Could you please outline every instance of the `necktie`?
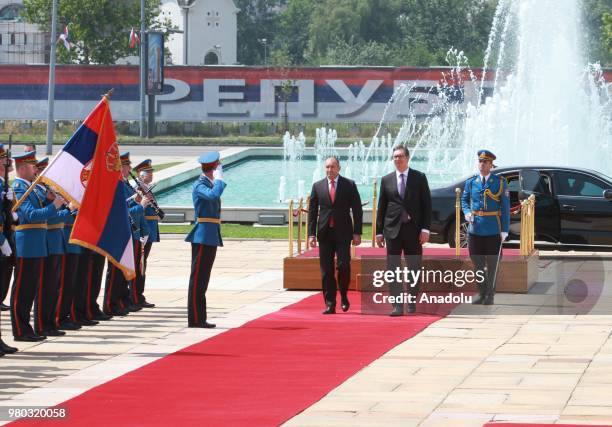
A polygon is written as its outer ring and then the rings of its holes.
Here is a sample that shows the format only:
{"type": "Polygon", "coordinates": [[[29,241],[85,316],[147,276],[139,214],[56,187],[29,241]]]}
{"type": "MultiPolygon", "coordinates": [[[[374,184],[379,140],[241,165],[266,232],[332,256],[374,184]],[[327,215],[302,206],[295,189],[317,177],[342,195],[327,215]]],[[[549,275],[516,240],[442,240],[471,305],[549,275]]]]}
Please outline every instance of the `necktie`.
{"type": "MultiPolygon", "coordinates": [[[[405,174],[401,173],[403,174],[400,174],[400,188],[399,190],[401,198],[404,199],[406,188],[405,174]]],[[[408,223],[410,220],[410,216],[406,211],[405,209],[402,209],[401,216],[401,223],[408,223]]]]}
{"type": "Polygon", "coordinates": [[[485,177],[482,177],[482,185],[483,189],[486,183],[486,181],[485,177]]]}
{"type": "MultiPolygon", "coordinates": [[[[329,188],[330,197],[332,204],[334,203],[335,199],[335,194],[336,190],[335,185],[335,181],[331,179],[330,184],[330,190],[329,188]]],[[[333,215],[333,209],[329,220],[329,227],[332,228],[334,227],[335,223],[333,215]]]]}

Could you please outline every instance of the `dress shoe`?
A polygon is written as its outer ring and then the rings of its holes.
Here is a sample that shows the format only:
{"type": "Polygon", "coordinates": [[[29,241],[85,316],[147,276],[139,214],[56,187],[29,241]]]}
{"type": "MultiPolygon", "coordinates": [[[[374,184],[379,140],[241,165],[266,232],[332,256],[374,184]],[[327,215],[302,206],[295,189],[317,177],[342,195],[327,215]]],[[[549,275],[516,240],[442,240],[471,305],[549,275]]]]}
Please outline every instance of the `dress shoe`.
{"type": "Polygon", "coordinates": [[[216,326],[216,324],[213,324],[208,322],[204,322],[199,324],[190,325],[187,327],[194,328],[209,328],[209,329],[217,327],[216,326]]]}
{"type": "Polygon", "coordinates": [[[326,309],[321,313],[325,315],[331,314],[335,314],[335,306],[333,305],[328,305],[326,309]]]}
{"type": "Polygon", "coordinates": [[[407,310],[409,314],[412,314],[416,312],[416,304],[414,303],[408,303],[408,305],[407,310]]]}
{"type": "Polygon", "coordinates": [[[60,323],[57,328],[57,329],[62,330],[76,330],[81,329],[81,325],[68,320],[61,322],[60,323]]]}
{"type": "Polygon", "coordinates": [[[32,333],[32,334],[14,337],[15,342],[16,341],[25,342],[37,342],[42,341],[46,339],[46,336],[37,335],[32,333]]]}
{"type": "Polygon", "coordinates": [[[10,306],[7,305],[3,303],[0,303],[0,311],[8,311],[10,310],[10,306]]]}
{"type": "Polygon", "coordinates": [[[392,317],[396,317],[403,316],[403,307],[401,306],[395,306],[391,312],[390,315],[392,317]]]}
{"type": "Polygon", "coordinates": [[[494,295],[487,295],[484,299],[483,305],[493,305],[494,303],[494,295]]]}
{"type": "Polygon", "coordinates": [[[142,307],[145,308],[154,308],[155,306],[155,304],[145,301],[139,305],[142,307]]]}
{"type": "Polygon", "coordinates": [[[63,336],[67,334],[63,331],[62,331],[55,329],[48,329],[50,330],[45,330],[42,335],[58,337],[56,336],[63,336]]]}
{"type": "Polygon", "coordinates": [[[350,307],[350,303],[348,299],[349,298],[342,298],[341,307],[343,312],[347,312],[348,311],[350,307]]]}
{"type": "Polygon", "coordinates": [[[94,326],[98,324],[99,322],[95,320],[85,319],[87,318],[80,320],[79,323],[82,326],[94,326]]]}
{"type": "Polygon", "coordinates": [[[142,310],[142,307],[135,304],[131,304],[127,306],[126,309],[129,312],[134,312],[142,310]]]}
{"type": "Polygon", "coordinates": [[[94,316],[90,319],[87,320],[103,321],[107,321],[112,319],[112,315],[108,315],[102,312],[97,312],[99,313],[94,314],[94,316]]]}
{"type": "Polygon", "coordinates": [[[109,313],[113,316],[127,316],[129,313],[129,311],[125,309],[119,308],[109,313]]]}
{"type": "Polygon", "coordinates": [[[0,340],[0,353],[9,354],[11,354],[17,352],[18,350],[17,348],[10,346],[3,342],[1,338],[0,340]]]}

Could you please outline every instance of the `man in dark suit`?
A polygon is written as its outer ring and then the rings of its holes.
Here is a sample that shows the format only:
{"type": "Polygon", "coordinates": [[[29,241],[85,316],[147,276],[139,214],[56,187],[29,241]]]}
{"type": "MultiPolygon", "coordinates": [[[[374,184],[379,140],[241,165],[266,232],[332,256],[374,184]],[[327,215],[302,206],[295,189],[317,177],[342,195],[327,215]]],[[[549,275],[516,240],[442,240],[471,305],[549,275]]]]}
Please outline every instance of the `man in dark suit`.
{"type": "Polygon", "coordinates": [[[325,159],[326,178],[314,183],[311,192],[309,210],[308,239],[310,247],[315,247],[318,238],[319,244],[319,256],[322,279],[322,286],[326,307],[322,314],[335,314],[337,285],[340,289],[342,310],[346,312],[350,305],[347,294],[350,280],[350,248],[351,240],[356,247],[361,243],[362,225],[363,215],[360,196],[356,185],[353,181],[339,175],[340,169],[339,159],[332,156],[325,159]],[[334,256],[337,256],[338,281],[336,281],[334,262],[334,256]],[[351,219],[351,210],[354,219],[351,219]]]}
{"type": "MultiPolygon", "coordinates": [[[[396,170],[382,178],[379,195],[377,219],[377,243],[379,247],[387,246],[387,266],[389,270],[395,270],[400,265],[402,251],[408,268],[412,270],[421,270],[422,246],[428,241],[431,218],[431,196],[427,178],[423,173],[409,167],[409,150],[404,146],[396,146],[393,150],[393,160],[396,170]]],[[[408,306],[408,312],[413,314],[416,310],[416,297],[418,293],[418,280],[417,283],[408,283],[410,288],[408,306]]],[[[391,296],[401,296],[404,284],[396,282],[389,285],[391,296]]],[[[395,302],[390,316],[401,316],[404,312],[404,306],[402,302],[395,302]]]]}

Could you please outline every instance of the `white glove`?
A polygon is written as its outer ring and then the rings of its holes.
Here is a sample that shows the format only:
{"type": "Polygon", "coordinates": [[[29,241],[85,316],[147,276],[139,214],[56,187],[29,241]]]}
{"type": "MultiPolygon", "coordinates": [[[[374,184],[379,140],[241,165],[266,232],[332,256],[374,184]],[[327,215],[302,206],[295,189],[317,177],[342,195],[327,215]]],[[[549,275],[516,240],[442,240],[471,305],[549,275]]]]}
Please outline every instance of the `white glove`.
{"type": "Polygon", "coordinates": [[[506,232],[502,232],[500,233],[501,235],[501,240],[502,242],[505,241],[508,236],[508,233],[506,232]]]}
{"type": "Polygon", "coordinates": [[[465,216],[465,220],[470,223],[473,221],[472,214],[473,213],[466,213],[465,216]]]}
{"type": "Polygon", "coordinates": [[[19,220],[19,218],[17,214],[18,213],[12,212],[11,211],[12,217],[15,222],[19,220]]]}
{"type": "Polygon", "coordinates": [[[2,191],[2,198],[4,199],[6,193],[6,196],[7,200],[12,201],[14,200],[14,194],[13,189],[9,187],[7,192],[2,191]]]}
{"type": "Polygon", "coordinates": [[[147,242],[149,237],[148,235],[145,236],[140,238],[140,240],[143,246],[146,245],[147,242]]]}
{"type": "Polygon", "coordinates": [[[11,256],[12,252],[10,245],[6,239],[3,244],[0,247],[0,251],[2,254],[3,255],[7,257],[11,256]]]}
{"type": "Polygon", "coordinates": [[[218,180],[223,180],[223,173],[222,166],[220,163],[215,170],[213,172],[213,177],[215,181],[218,180]]]}

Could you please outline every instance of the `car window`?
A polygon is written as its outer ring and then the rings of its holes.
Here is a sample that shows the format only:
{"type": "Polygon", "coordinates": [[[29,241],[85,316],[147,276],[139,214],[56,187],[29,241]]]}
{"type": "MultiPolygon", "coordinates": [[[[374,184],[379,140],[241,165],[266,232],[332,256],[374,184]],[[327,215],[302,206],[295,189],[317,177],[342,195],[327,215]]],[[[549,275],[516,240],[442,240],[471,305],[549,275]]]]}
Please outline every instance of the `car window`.
{"type": "Polygon", "coordinates": [[[560,195],[575,196],[598,197],[603,197],[603,191],[609,188],[604,182],[592,177],[580,173],[560,172],[556,173],[559,185],[558,194],[560,195]]]}

